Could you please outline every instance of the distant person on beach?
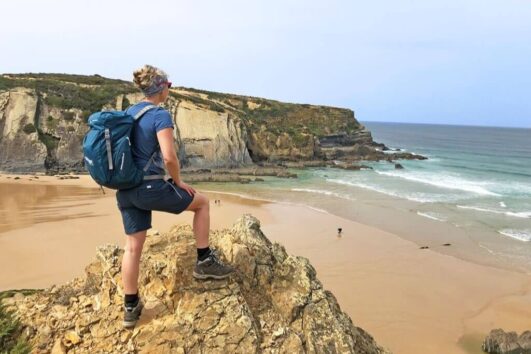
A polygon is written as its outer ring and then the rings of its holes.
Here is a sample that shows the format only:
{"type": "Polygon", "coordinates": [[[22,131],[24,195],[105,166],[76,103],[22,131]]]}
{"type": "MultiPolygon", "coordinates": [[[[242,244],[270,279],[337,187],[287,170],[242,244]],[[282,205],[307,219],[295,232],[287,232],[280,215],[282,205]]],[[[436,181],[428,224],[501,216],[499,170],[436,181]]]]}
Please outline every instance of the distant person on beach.
{"type": "Polygon", "coordinates": [[[138,295],[138,282],[140,259],[147,231],[151,228],[152,210],[161,211],[178,214],[186,210],[194,212],[193,227],[197,249],[197,259],[193,274],[196,279],[222,279],[228,277],[233,270],[230,266],[223,264],[218,258],[215,251],[209,248],[209,236],[210,222],[209,199],[181,179],[179,161],[176,154],[173,132],[174,124],[170,113],[158,105],[166,101],[171,85],[165,72],[153,66],[147,65],[133,72],[135,85],[140,88],[145,96],[143,100],[127,108],[127,113],[134,116],[143,109],[151,105],[155,106],[145,112],[135,124],[131,139],[133,159],[137,167],[147,171],[143,183],[131,189],[116,192],[117,204],[122,216],[126,237],[125,251],[122,262],[122,275],[124,291],[124,327],[133,327],[139,319],[144,304],[138,295]],[[166,170],[170,178],[166,177],[166,170]]]}

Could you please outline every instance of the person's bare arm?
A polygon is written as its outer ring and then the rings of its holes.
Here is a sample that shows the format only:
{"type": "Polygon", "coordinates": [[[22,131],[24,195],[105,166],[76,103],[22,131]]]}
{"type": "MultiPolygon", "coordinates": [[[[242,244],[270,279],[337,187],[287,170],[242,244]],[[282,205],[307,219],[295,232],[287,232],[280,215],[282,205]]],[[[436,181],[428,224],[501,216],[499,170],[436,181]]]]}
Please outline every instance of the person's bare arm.
{"type": "Polygon", "coordinates": [[[175,184],[181,182],[179,161],[176,154],[174,143],[173,132],[173,128],[166,128],[157,132],[157,137],[161,150],[163,157],[164,163],[168,172],[172,178],[175,184]]]}
{"type": "Polygon", "coordinates": [[[161,150],[163,157],[164,163],[168,172],[173,179],[173,183],[181,188],[186,190],[191,196],[196,192],[194,188],[185,183],[181,180],[180,171],[180,166],[179,161],[177,157],[174,144],[173,133],[173,128],[166,128],[157,132],[157,137],[161,150]]]}

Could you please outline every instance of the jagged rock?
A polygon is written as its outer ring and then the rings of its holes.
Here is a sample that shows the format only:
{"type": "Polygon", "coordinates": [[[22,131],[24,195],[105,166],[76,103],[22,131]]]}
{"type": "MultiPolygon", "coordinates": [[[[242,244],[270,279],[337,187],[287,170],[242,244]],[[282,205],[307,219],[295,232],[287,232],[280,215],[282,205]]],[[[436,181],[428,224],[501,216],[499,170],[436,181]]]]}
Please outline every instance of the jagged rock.
{"type": "Polygon", "coordinates": [[[259,220],[247,214],[236,221],[232,228],[211,232],[211,244],[219,250],[222,259],[236,267],[237,273],[227,280],[217,281],[197,281],[191,276],[195,259],[195,245],[192,228],[188,225],[174,226],[166,233],[149,237],[146,241],[142,259],[140,277],[140,295],[146,303],[141,319],[133,330],[122,329],[121,257],[124,251],[114,244],[98,247],[96,260],[87,266],[84,275],[61,286],[55,286],[32,295],[4,299],[3,303],[9,310],[13,310],[23,326],[35,328],[27,335],[35,353],[63,353],[75,349],[75,353],[132,353],[136,352],[157,353],[223,353],[389,353],[375,343],[372,337],[360,328],[354,326],[351,320],[340,308],[334,296],[323,288],[316,276],[316,272],[307,259],[287,254],[283,246],[270,242],[261,230],[259,220]]]}
{"type": "Polygon", "coordinates": [[[156,229],[149,229],[147,232],[147,236],[151,236],[158,235],[161,233],[156,229]]]}
{"type": "Polygon", "coordinates": [[[51,354],[66,354],[66,349],[61,340],[62,339],[57,339],[55,342],[55,343],[51,350],[51,354]]]}
{"type": "Polygon", "coordinates": [[[395,169],[404,169],[404,167],[399,163],[395,163],[395,169]]]}
{"type": "Polygon", "coordinates": [[[69,348],[80,343],[81,341],[81,339],[79,335],[74,331],[70,331],[65,334],[63,342],[67,348],[69,348]]]}
{"type": "Polygon", "coordinates": [[[531,354],[531,331],[525,331],[520,336],[515,332],[506,332],[501,329],[493,329],[485,339],[482,346],[483,351],[488,353],[505,354],[531,354]]]}
{"type": "Polygon", "coordinates": [[[373,168],[369,166],[366,165],[354,164],[341,161],[334,161],[334,164],[330,165],[330,167],[343,169],[348,170],[356,170],[354,171],[360,170],[364,170],[368,169],[372,170],[373,168]]]}

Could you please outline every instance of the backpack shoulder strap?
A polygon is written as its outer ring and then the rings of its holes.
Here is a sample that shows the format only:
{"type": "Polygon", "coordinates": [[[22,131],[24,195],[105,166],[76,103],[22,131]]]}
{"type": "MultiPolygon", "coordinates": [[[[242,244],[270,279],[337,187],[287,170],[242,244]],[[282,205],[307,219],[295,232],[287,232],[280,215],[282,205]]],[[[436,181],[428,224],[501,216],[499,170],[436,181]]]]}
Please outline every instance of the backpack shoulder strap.
{"type": "MultiPolygon", "coordinates": [[[[145,113],[151,109],[158,107],[159,106],[153,105],[148,105],[140,110],[134,117],[134,121],[138,121],[145,113]]],[[[145,174],[152,163],[154,158],[156,154],[156,150],[151,156],[147,163],[143,169],[143,171],[145,174]]],[[[158,175],[156,178],[160,178],[158,175]]]]}
{"type": "Polygon", "coordinates": [[[140,119],[145,113],[151,109],[158,107],[154,105],[149,105],[143,108],[134,116],[134,120],[136,121],[140,119]]]}

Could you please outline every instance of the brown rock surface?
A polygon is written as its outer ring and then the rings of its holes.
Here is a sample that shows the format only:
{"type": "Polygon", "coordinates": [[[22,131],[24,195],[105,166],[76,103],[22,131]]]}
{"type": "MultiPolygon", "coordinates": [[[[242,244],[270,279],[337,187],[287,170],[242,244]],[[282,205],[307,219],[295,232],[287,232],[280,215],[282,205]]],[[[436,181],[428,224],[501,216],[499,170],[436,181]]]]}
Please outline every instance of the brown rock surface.
{"type": "Polygon", "coordinates": [[[114,245],[101,246],[97,252],[97,260],[86,267],[85,274],[61,286],[50,288],[29,296],[18,295],[3,300],[4,305],[13,310],[21,322],[36,353],[97,353],[101,352],[118,353],[336,353],[387,353],[363,330],[353,325],[352,321],[340,308],[334,296],[323,288],[316,276],[316,272],[307,259],[288,255],[283,246],[269,241],[261,231],[259,220],[247,214],[236,221],[232,228],[211,232],[211,242],[219,251],[223,259],[237,268],[238,272],[226,281],[195,281],[192,276],[195,253],[193,233],[189,225],[174,226],[169,232],[148,237],[142,258],[140,281],[140,294],[146,304],[141,318],[134,330],[122,329],[122,298],[120,268],[123,250],[114,245]]]}
{"type": "Polygon", "coordinates": [[[515,332],[506,332],[501,329],[493,329],[485,339],[481,348],[487,353],[500,354],[531,354],[531,331],[524,331],[520,336],[515,332]]]}

